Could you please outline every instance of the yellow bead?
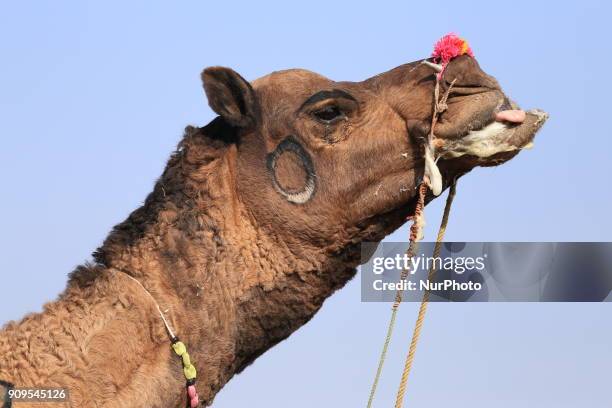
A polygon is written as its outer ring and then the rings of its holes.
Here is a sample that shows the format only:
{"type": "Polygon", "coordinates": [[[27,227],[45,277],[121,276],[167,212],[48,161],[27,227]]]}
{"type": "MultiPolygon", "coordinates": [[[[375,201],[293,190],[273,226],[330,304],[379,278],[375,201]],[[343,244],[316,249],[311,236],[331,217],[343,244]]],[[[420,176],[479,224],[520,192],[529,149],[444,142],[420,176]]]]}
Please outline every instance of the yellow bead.
{"type": "Polygon", "coordinates": [[[184,367],[184,374],[187,380],[195,379],[197,374],[196,369],[193,365],[189,365],[189,366],[184,367]]]}
{"type": "Polygon", "coordinates": [[[184,354],[183,352],[182,356],[183,366],[186,367],[190,365],[191,365],[190,358],[189,354],[186,352],[184,354]]]}
{"type": "Polygon", "coordinates": [[[171,345],[176,354],[180,356],[184,354],[186,351],[186,346],[181,342],[179,341],[171,345]]]}

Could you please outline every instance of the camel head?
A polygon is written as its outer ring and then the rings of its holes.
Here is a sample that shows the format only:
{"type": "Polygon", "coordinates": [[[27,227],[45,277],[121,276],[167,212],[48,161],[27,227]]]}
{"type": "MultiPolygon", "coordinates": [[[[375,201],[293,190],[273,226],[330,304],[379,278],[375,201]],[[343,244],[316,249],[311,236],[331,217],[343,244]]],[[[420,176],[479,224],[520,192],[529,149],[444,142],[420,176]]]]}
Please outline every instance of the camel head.
{"type": "MultiPolygon", "coordinates": [[[[415,188],[423,177],[424,147],[432,122],[436,66],[418,60],[360,82],[337,82],[312,72],[298,69],[275,72],[249,83],[233,70],[220,67],[207,68],[202,75],[210,107],[237,131],[237,189],[241,198],[260,225],[270,227],[286,241],[300,241],[321,247],[379,239],[401,225],[414,208],[415,188]]],[[[505,96],[496,80],[482,71],[474,58],[462,56],[453,60],[445,69],[440,81],[440,94],[446,92],[453,81],[446,107],[434,129],[436,153],[444,187],[457,177],[477,166],[497,165],[509,159],[532,140],[546,115],[537,111],[525,115],[505,96]]]]}

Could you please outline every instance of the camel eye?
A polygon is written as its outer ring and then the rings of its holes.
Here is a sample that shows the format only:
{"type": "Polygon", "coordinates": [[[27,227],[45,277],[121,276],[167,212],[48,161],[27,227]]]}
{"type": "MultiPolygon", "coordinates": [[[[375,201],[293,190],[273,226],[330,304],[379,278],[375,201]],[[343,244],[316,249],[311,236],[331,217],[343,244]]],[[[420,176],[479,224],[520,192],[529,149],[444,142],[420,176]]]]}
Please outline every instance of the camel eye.
{"type": "Polygon", "coordinates": [[[345,117],[341,110],[336,106],[332,105],[313,112],[313,115],[320,121],[327,124],[335,122],[345,117]]]}

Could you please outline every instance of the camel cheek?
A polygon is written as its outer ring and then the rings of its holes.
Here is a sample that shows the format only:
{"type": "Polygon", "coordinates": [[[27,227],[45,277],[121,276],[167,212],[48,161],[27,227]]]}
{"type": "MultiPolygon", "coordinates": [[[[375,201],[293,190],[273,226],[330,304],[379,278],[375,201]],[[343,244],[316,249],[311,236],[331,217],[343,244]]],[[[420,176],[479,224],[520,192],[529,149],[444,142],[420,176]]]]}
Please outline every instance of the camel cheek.
{"type": "Polygon", "coordinates": [[[285,191],[292,193],[296,193],[302,191],[305,187],[307,179],[307,174],[301,162],[301,159],[293,152],[287,151],[277,159],[275,171],[276,175],[276,179],[280,187],[285,191]]]}

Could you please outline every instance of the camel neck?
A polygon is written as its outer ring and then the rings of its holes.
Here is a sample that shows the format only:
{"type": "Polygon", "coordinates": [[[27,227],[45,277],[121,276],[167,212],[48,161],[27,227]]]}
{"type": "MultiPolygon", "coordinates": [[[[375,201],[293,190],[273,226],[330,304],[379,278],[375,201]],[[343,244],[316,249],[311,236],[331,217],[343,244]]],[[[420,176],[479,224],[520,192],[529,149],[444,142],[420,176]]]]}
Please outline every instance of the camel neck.
{"type": "Polygon", "coordinates": [[[72,274],[66,291],[43,312],[0,332],[0,355],[32,354],[27,370],[17,369],[18,358],[0,361],[0,379],[22,385],[63,384],[71,388],[79,406],[88,407],[108,400],[108,407],[131,406],[175,406],[184,400],[185,381],[180,362],[174,354],[156,307],[144,290],[121,274],[126,274],[137,280],[154,298],[177,336],[186,344],[198,372],[196,387],[204,404],[209,405],[218,391],[236,374],[243,370],[260,355],[307,322],[321,306],[324,300],[354,275],[354,262],[341,254],[331,263],[329,254],[312,245],[301,245],[300,238],[276,233],[257,224],[249,210],[240,201],[232,184],[232,152],[226,152],[211,161],[208,154],[196,155],[197,148],[174,154],[164,173],[143,205],[115,228],[94,256],[96,264],[82,266],[72,274]],[[48,355],[42,368],[37,360],[48,355]],[[129,399],[144,395],[144,402],[129,399]]]}
{"type": "Polygon", "coordinates": [[[97,406],[120,407],[171,406],[184,396],[184,382],[177,361],[170,348],[168,338],[154,306],[141,289],[127,281],[120,273],[98,267],[91,266],[81,268],[81,279],[87,270],[98,277],[78,286],[75,281],[60,295],[59,299],[46,305],[43,312],[30,315],[21,321],[7,325],[0,333],[0,378],[21,387],[59,387],[68,389],[72,406],[89,407],[97,406]]]}
{"type": "Polygon", "coordinates": [[[151,293],[140,282],[140,281],[129,274],[125,272],[116,270],[119,272],[118,276],[123,276],[134,284],[141,288],[154,305],[159,315],[160,319],[164,326],[168,335],[170,341],[175,342],[176,338],[174,331],[171,324],[168,321],[165,315],[165,313],[160,306],[159,303],[151,293]]]}

